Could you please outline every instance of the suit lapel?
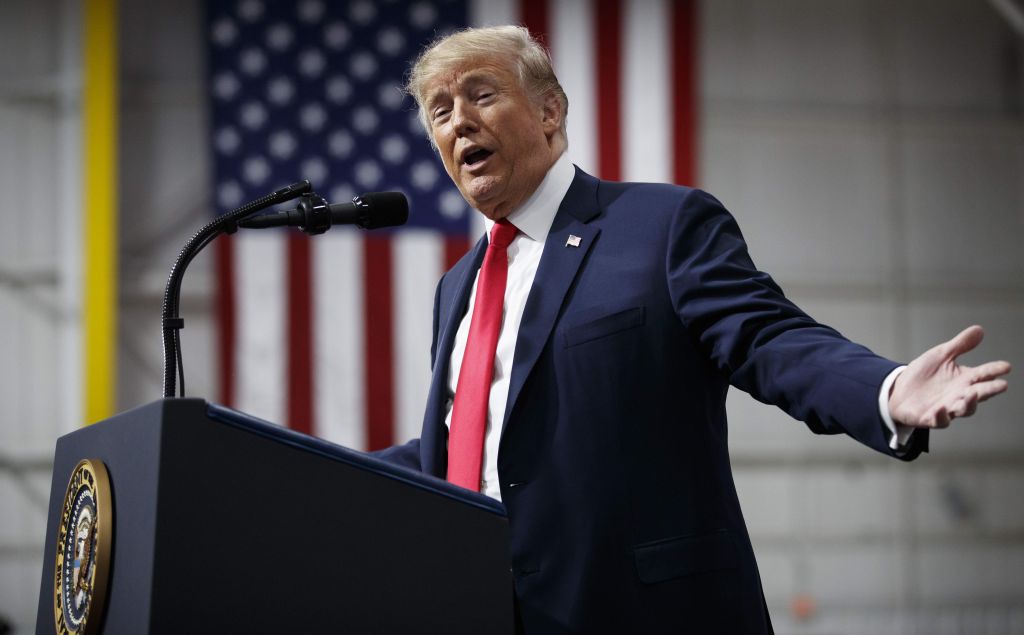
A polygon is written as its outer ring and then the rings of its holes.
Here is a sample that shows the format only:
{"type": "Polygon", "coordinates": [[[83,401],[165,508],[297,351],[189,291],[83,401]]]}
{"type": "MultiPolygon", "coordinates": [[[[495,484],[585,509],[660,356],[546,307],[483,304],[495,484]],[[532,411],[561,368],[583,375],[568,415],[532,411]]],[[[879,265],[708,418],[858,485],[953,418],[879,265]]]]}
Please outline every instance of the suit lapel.
{"type": "Polygon", "coordinates": [[[453,292],[449,295],[445,293],[443,287],[440,305],[438,343],[433,362],[433,372],[428,396],[427,419],[424,432],[430,432],[432,446],[428,452],[434,461],[434,465],[424,466],[424,470],[443,478],[447,470],[447,431],[444,421],[445,417],[450,361],[456,333],[466,310],[471,290],[487,247],[486,237],[482,237],[477,243],[461,271],[453,270],[452,274],[457,276],[453,292]]]}
{"type": "Polygon", "coordinates": [[[453,300],[449,304],[442,298],[442,311],[439,338],[439,344],[434,364],[443,363],[446,368],[449,362],[456,334],[467,307],[472,287],[486,251],[488,243],[486,237],[481,237],[474,247],[466,266],[461,273],[455,287],[453,300]],[[446,316],[443,310],[445,306],[451,307],[446,316]]]}
{"type": "Polygon", "coordinates": [[[597,201],[598,180],[577,169],[574,180],[560,206],[546,240],[540,263],[526,303],[516,345],[508,398],[503,421],[503,434],[520,393],[550,335],[566,296],[582,264],[600,233],[600,229],[587,225],[600,211],[597,201]]]}

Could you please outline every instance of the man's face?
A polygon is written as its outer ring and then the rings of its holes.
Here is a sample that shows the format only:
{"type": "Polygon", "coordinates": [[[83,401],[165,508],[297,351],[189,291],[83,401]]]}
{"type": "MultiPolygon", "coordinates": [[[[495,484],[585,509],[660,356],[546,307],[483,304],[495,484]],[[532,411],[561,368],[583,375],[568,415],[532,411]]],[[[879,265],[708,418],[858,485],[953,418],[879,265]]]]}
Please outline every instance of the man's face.
{"type": "Polygon", "coordinates": [[[432,135],[446,170],[468,203],[494,221],[503,218],[522,204],[537,188],[557,156],[553,156],[552,136],[558,129],[558,110],[551,99],[547,106],[530,97],[521,86],[514,71],[500,62],[484,61],[467,65],[438,76],[428,83],[425,93],[424,106],[432,135]]]}

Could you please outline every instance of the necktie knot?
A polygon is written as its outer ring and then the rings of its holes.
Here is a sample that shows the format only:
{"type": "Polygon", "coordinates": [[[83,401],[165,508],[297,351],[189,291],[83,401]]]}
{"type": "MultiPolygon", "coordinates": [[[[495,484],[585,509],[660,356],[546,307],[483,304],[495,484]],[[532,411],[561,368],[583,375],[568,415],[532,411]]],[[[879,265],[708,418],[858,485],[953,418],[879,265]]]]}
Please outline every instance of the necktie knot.
{"type": "Polygon", "coordinates": [[[490,244],[498,248],[507,248],[518,233],[518,229],[504,218],[495,222],[490,235],[490,244]]]}

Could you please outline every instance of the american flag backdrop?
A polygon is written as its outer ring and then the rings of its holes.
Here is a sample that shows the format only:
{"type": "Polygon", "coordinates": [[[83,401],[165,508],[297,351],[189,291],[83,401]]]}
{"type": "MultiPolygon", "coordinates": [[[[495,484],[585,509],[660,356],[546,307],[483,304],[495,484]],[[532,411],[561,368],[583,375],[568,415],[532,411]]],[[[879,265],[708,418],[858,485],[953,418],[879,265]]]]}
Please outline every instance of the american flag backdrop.
{"type": "Polygon", "coordinates": [[[358,449],[376,449],[419,435],[428,384],[433,293],[437,280],[479,236],[482,226],[452,185],[419,126],[413,102],[398,89],[412,57],[436,35],[470,25],[523,23],[546,43],[569,99],[568,128],[570,157],[584,170],[607,179],[691,183],[695,182],[696,78],[696,0],[564,0],[332,1],[210,0],[207,4],[211,142],[215,167],[213,201],[219,214],[304,177],[332,203],[365,191],[400,190],[409,195],[410,223],[399,230],[369,232],[337,227],[311,238],[293,230],[243,230],[217,243],[220,400],[238,409],[358,449]]]}

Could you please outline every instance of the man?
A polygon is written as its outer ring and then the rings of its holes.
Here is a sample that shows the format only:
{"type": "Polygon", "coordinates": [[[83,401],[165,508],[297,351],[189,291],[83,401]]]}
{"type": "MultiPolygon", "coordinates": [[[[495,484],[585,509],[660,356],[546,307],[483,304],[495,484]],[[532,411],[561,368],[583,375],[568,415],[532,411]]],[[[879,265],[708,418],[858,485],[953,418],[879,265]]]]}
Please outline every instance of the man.
{"type": "Polygon", "coordinates": [[[926,448],[928,428],[947,426],[953,418],[972,414],[977,403],[1005,390],[1009,364],[995,361],[973,369],[957,365],[954,358],[977,345],[983,334],[976,326],[926,353],[903,369],[812,320],[786,299],[770,277],[754,268],[736,223],[717,200],[702,192],[678,186],[603,182],[575,169],[565,156],[567,101],[543,49],[521,27],[467,30],[439,40],[416,60],[408,86],[445,168],[469,204],[485,216],[488,235],[441,279],[435,299],[432,381],[421,439],[380,455],[501,499],[508,509],[518,616],[526,632],[638,632],[763,633],[771,631],[755,560],[741,514],[729,466],[724,402],[729,383],[785,410],[819,433],[846,433],[876,450],[910,461],[926,448]]]}

